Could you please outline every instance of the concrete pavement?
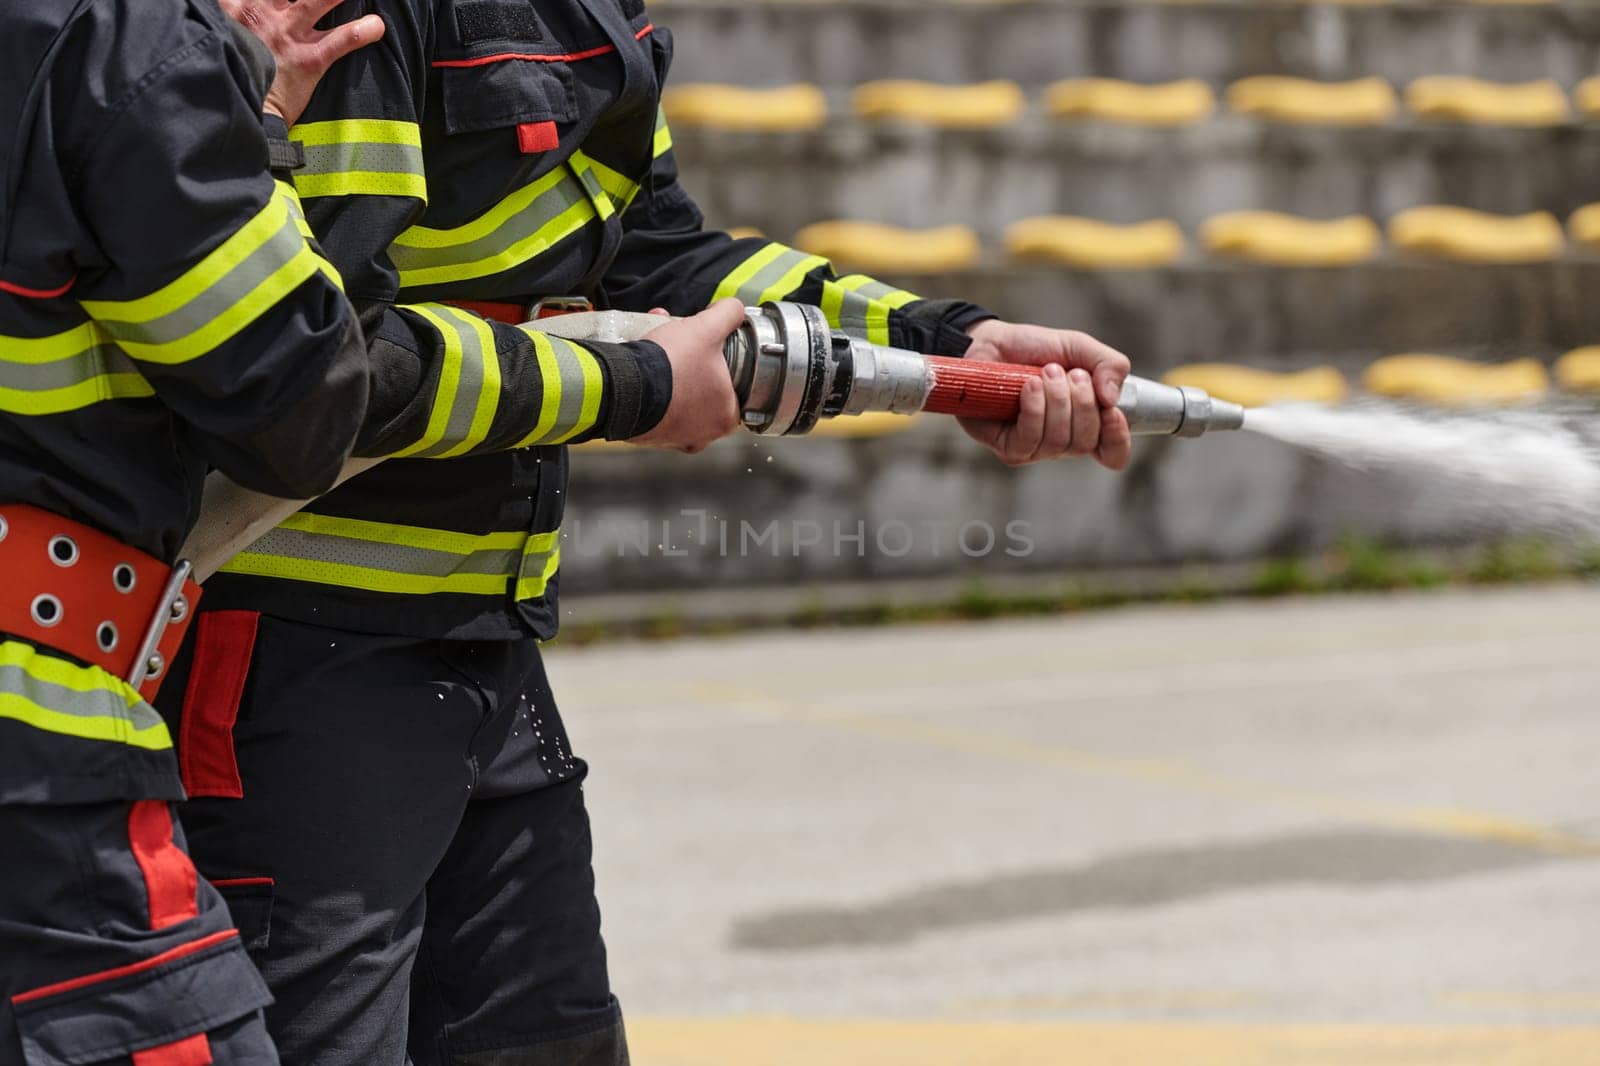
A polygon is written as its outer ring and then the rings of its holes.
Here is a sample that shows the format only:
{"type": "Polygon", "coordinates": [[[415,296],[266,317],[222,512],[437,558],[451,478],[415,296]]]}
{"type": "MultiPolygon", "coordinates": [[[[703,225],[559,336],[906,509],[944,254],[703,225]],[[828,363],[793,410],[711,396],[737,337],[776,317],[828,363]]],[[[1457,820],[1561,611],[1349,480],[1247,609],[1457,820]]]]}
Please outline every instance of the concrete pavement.
{"type": "Polygon", "coordinates": [[[1600,589],[1563,587],[1131,610],[1025,622],[806,633],[550,651],[551,673],[578,750],[590,759],[599,880],[616,986],[629,1010],[640,1064],[1193,1062],[1600,1063],[1600,819],[1594,800],[1600,753],[1600,589]]]}

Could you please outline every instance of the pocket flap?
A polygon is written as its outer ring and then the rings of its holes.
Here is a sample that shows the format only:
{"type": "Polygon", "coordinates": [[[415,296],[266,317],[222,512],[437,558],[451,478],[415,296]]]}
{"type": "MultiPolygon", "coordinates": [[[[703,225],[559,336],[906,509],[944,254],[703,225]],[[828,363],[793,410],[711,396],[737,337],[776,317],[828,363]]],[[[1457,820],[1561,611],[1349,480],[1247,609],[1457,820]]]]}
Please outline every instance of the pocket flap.
{"type": "Polygon", "coordinates": [[[565,63],[546,63],[514,58],[491,57],[472,66],[450,67],[440,70],[446,133],[457,134],[510,127],[531,122],[570,122],[576,114],[570,71],[565,63]]]}
{"type": "Polygon", "coordinates": [[[237,935],[232,929],[180,946],[136,964],[28,992],[12,999],[26,1066],[83,1066],[130,1057],[135,1052],[170,1044],[185,1037],[214,1030],[267,1005],[272,1000],[266,985],[244,953],[237,935]]]}

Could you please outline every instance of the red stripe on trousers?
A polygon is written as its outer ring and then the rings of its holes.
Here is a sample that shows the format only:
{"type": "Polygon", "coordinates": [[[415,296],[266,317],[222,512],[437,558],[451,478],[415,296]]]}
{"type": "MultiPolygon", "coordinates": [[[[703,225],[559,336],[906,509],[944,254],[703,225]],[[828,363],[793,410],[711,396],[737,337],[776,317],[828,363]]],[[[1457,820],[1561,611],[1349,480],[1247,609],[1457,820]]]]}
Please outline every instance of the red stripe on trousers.
{"type": "Polygon", "coordinates": [[[199,913],[197,900],[198,874],[190,859],[174,842],[170,807],[166,801],[144,800],[133,803],[129,816],[128,829],[131,849],[144,877],[148,897],[150,929],[159,930],[197,917],[199,913]]]}
{"type": "Polygon", "coordinates": [[[188,956],[238,936],[237,929],[227,929],[178,946],[167,951],[135,963],[75,978],[30,990],[12,997],[12,1004],[20,1005],[101,983],[143,972],[188,956]]]}
{"type": "Polygon", "coordinates": [[[181,781],[189,797],[242,798],[243,792],[232,735],[253,655],[260,613],[249,611],[216,611],[199,615],[193,663],[184,698],[178,747],[181,781]]]}
{"type": "Polygon", "coordinates": [[[133,1066],[211,1066],[213,1061],[206,1033],[198,1033],[173,1043],[134,1052],[131,1057],[133,1066]]]}

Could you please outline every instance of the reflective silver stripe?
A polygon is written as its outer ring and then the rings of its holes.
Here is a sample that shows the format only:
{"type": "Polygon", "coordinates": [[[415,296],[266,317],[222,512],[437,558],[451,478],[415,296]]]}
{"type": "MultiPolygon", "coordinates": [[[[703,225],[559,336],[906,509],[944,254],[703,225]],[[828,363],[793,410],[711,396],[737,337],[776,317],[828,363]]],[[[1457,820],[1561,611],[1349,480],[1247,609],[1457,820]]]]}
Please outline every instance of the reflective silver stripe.
{"type": "Polygon", "coordinates": [[[107,343],[99,343],[75,355],[46,363],[26,364],[8,362],[5,357],[6,337],[0,337],[0,389],[13,389],[23,392],[39,392],[68,388],[107,374],[139,374],[133,363],[117,346],[107,343]]]}
{"type": "Polygon", "coordinates": [[[303,145],[307,165],[296,173],[297,183],[302,176],[317,176],[353,173],[422,175],[424,171],[423,153],[419,145],[357,141],[303,145]]]}
{"type": "Polygon", "coordinates": [[[514,587],[528,587],[530,596],[543,592],[544,572],[555,552],[558,533],[529,534],[510,532],[475,535],[303,513],[288,520],[226,566],[225,572],[401,595],[457,594],[504,597],[514,587]]]}
{"type": "Polygon", "coordinates": [[[184,339],[232,311],[242,298],[254,292],[307,248],[305,240],[292,213],[285,209],[285,221],[267,240],[202,291],[167,313],[146,321],[120,321],[106,312],[106,317],[96,316],[99,325],[118,342],[155,346],[172,344],[184,339]]]}
{"type": "Polygon", "coordinates": [[[833,323],[836,328],[857,336],[864,336],[869,326],[868,314],[875,301],[893,296],[899,290],[875,280],[868,280],[852,290],[842,283],[843,295],[839,311],[839,322],[833,323]]]}
{"type": "Polygon", "coordinates": [[[551,436],[553,440],[562,440],[578,429],[586,398],[584,367],[579,360],[579,355],[572,345],[560,338],[551,338],[551,345],[558,365],[562,390],[557,422],[551,436]]]}
{"type": "Polygon", "coordinates": [[[93,322],[85,322],[73,328],[45,338],[25,338],[0,335],[0,411],[27,416],[42,416],[79,410],[107,399],[149,397],[155,392],[124,352],[117,348],[93,322]]]}
{"type": "MultiPolygon", "coordinates": [[[[473,222],[445,231],[416,226],[400,235],[390,247],[390,257],[400,272],[403,288],[491,276],[527,262],[578,231],[596,216],[595,202],[571,169],[563,165],[517,192],[473,222]]],[[[604,192],[591,176],[594,188],[603,200],[604,192]]]]}
{"type": "Polygon", "coordinates": [[[438,458],[476,445],[486,438],[495,407],[490,407],[485,418],[479,419],[479,406],[483,391],[487,360],[497,360],[499,355],[491,349],[486,352],[481,333],[464,320],[465,316],[455,309],[432,304],[430,317],[438,328],[451,330],[456,340],[449,355],[459,368],[455,378],[444,438],[432,446],[412,454],[428,458],[438,458]]]}
{"type": "Polygon", "coordinates": [[[768,300],[785,298],[799,288],[808,272],[827,265],[826,259],[776,244],[769,244],[759,251],[726,278],[717,290],[716,299],[734,295],[748,305],[755,305],[768,300]]]}
{"type": "Polygon", "coordinates": [[[509,575],[516,570],[520,556],[520,548],[489,548],[462,554],[417,547],[401,543],[383,543],[320,532],[311,532],[277,527],[253,545],[250,552],[315,562],[343,563],[400,574],[445,580],[454,575],[509,575]]]}
{"type": "Polygon", "coordinates": [[[540,381],[543,392],[537,424],[516,446],[546,445],[563,443],[591,429],[597,421],[604,381],[597,358],[583,347],[552,337],[530,326],[522,330],[533,340],[539,364],[540,381]]]}
{"type": "Polygon", "coordinates": [[[10,661],[0,664],[0,718],[16,720],[45,731],[91,740],[122,743],[150,750],[164,750],[172,746],[163,718],[143,700],[134,700],[111,686],[117,682],[108,674],[54,659],[13,642],[0,642],[10,661]],[[18,661],[32,664],[37,672],[58,673],[75,684],[54,684],[18,661]]]}

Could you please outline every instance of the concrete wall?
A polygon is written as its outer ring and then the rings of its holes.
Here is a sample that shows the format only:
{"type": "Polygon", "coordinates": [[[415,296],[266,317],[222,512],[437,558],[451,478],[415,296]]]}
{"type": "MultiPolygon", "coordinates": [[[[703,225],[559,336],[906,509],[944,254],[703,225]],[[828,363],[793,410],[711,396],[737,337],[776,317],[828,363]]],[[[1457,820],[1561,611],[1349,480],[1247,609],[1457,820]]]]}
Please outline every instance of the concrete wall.
{"type": "MultiPolygon", "coordinates": [[[[1192,130],[1148,131],[1052,123],[1036,112],[1013,129],[977,134],[871,127],[840,116],[819,133],[783,136],[676,133],[686,183],[718,225],[755,225],[780,238],[821,217],[861,217],[917,226],[960,220],[979,228],[991,251],[984,267],[955,276],[888,278],[927,296],[967,296],[1008,317],[1085,329],[1126,350],[1153,377],[1182,362],[1222,360],[1286,370],[1329,362],[1354,377],[1373,357],[1408,350],[1444,351],[1492,360],[1528,355],[1546,359],[1600,337],[1600,257],[1573,250],[1558,263],[1512,267],[1411,262],[1392,256],[1341,270],[1296,270],[1218,263],[1196,254],[1169,270],[1094,272],[1004,266],[994,249],[1006,223],[1033,214],[1064,211],[1124,222],[1165,214],[1192,228],[1217,211],[1266,207],[1319,216],[1358,212],[1381,218],[1417,203],[1446,202],[1500,212],[1567,211],[1600,197],[1600,124],[1581,122],[1539,131],[1461,129],[1402,120],[1377,130],[1281,127],[1225,114],[1192,130]]],[[[1353,471],[1247,435],[1141,443],[1133,469],[1116,477],[1082,461],[1011,471],[993,460],[949,423],[928,417],[908,432],[875,440],[728,440],[703,456],[581,449],[575,456],[564,568],[569,588],[595,592],[809,583],[1246,559],[1320,549],[1348,530],[1411,542],[1455,543],[1518,532],[1517,521],[1480,493],[1409,476],[1353,471]]],[[[1376,73],[1401,84],[1424,74],[1467,73],[1506,81],[1551,76],[1570,86],[1600,68],[1600,5],[1497,6],[1396,0],[1377,6],[1234,2],[1136,3],[1072,0],[971,4],[901,0],[806,3],[658,0],[651,16],[677,31],[676,80],[773,85],[802,80],[824,85],[842,109],[849,87],[874,76],[916,76],[954,83],[1005,76],[1036,90],[1058,77],[1097,74],[1151,81],[1197,75],[1217,85],[1263,72],[1339,79],[1376,73]]]]}

